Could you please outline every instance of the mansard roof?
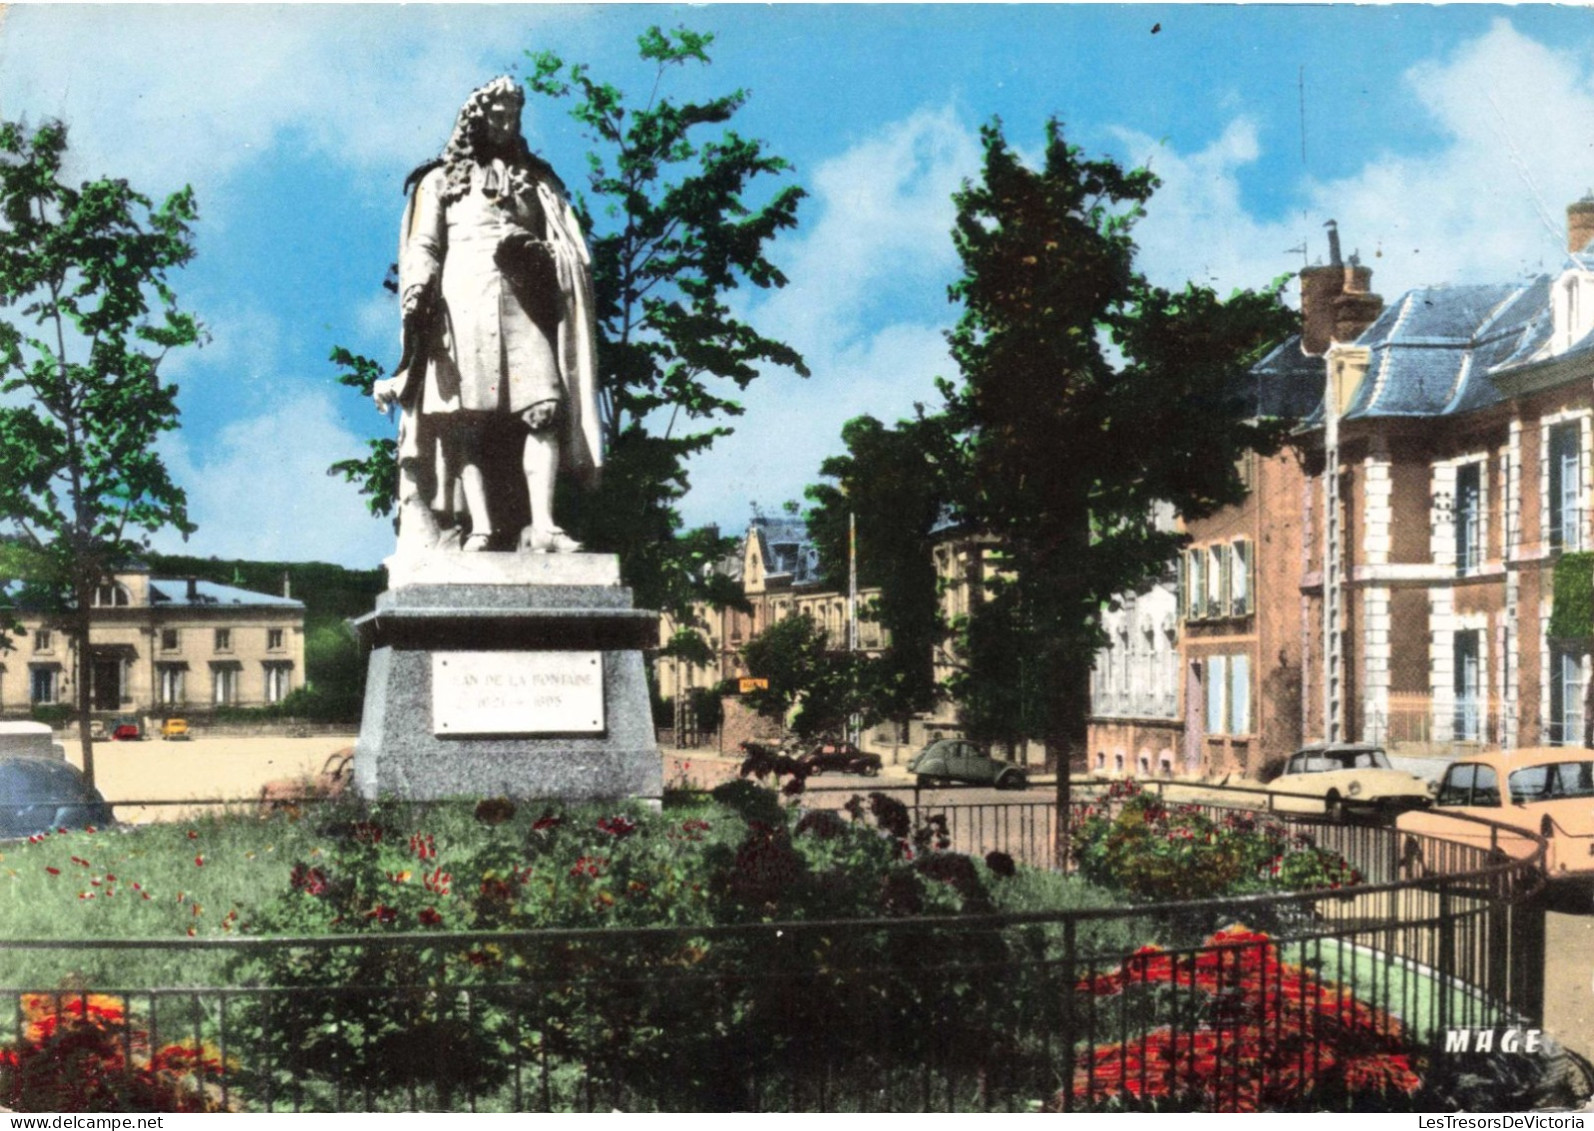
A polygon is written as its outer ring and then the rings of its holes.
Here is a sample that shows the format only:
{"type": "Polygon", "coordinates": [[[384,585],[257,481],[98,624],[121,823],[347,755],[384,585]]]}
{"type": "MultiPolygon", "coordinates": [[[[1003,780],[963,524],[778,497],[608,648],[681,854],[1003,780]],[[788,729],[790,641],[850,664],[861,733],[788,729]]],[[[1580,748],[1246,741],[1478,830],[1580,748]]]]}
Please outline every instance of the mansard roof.
{"type": "Polygon", "coordinates": [[[148,581],[151,605],[199,607],[232,606],[268,606],[284,608],[304,608],[303,602],[296,599],[273,595],[197,579],[191,583],[185,578],[152,578],[148,581]]]}
{"type": "Polygon", "coordinates": [[[1522,283],[1438,286],[1414,289],[1386,309],[1356,343],[1371,350],[1368,370],[1343,418],[1446,416],[1486,408],[1505,399],[1493,377],[1530,359],[1546,345],[1552,332],[1549,275],[1541,275],[1522,283]]]}
{"type": "Polygon", "coordinates": [[[1323,358],[1303,352],[1301,335],[1295,334],[1284,341],[1249,370],[1250,383],[1245,392],[1248,405],[1248,415],[1254,418],[1281,420],[1298,420],[1308,416],[1320,405],[1323,393],[1325,368],[1323,358]]]}
{"type": "Polygon", "coordinates": [[[766,574],[776,576],[789,576],[793,586],[819,582],[820,578],[818,546],[811,538],[804,520],[793,516],[769,517],[761,515],[755,518],[749,530],[749,537],[756,538],[766,574]]]}

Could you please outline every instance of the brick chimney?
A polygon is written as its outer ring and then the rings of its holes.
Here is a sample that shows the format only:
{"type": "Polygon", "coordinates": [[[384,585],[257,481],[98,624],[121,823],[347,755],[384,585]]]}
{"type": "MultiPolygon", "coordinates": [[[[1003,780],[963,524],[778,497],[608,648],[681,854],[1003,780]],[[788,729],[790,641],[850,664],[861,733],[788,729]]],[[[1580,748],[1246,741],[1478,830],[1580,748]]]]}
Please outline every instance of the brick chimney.
{"type": "Polygon", "coordinates": [[[1590,190],[1581,199],[1567,206],[1568,252],[1574,254],[1582,252],[1594,236],[1594,190],[1590,190]]]}
{"type": "Polygon", "coordinates": [[[1325,223],[1329,248],[1329,264],[1303,268],[1300,273],[1303,351],[1310,356],[1322,356],[1333,341],[1351,342],[1376,319],[1383,306],[1382,297],[1370,292],[1372,270],[1361,265],[1353,254],[1348,264],[1342,261],[1336,221],[1330,220],[1325,223]]]}

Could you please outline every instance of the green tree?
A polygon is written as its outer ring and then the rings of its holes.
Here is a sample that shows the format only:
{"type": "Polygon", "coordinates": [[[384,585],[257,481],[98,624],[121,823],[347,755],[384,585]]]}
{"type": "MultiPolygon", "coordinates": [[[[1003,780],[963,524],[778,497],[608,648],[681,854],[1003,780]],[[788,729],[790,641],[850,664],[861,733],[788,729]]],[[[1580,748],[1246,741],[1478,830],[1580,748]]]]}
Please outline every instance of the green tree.
{"type": "MultiPolygon", "coordinates": [[[[1247,369],[1297,324],[1278,299],[1283,283],[1222,298],[1194,284],[1175,292],[1151,285],[1136,268],[1132,229],[1159,182],[1150,172],[1082,156],[1054,119],[1047,124],[1043,166],[1030,169],[1008,146],[999,121],[983,129],[984,178],[957,193],[954,238],[964,272],[949,294],[964,310],[948,341],[963,378],[961,386],[944,385],[952,425],[968,438],[968,457],[953,501],[965,522],[995,539],[1003,561],[968,623],[974,678],[992,690],[980,658],[1008,657],[993,666],[1009,697],[1033,686],[1040,708],[1016,717],[1039,732],[1066,796],[1069,760],[1084,744],[1090,668],[1103,641],[1099,612],[1116,594],[1144,586],[1163,572],[1184,538],[1153,521],[1158,504],[1171,503],[1182,518],[1196,519],[1245,497],[1235,462],[1246,450],[1273,453],[1282,441],[1283,425],[1256,420],[1243,395],[1247,369]],[[1022,657],[1026,672],[1013,671],[1012,657],[1022,657]]],[[[972,720],[982,729],[997,726],[995,711],[972,720]]]]}
{"type": "MultiPolygon", "coordinates": [[[[789,163],[727,127],[715,137],[704,135],[730,122],[749,97],[744,89],[704,101],[676,101],[661,93],[679,68],[709,62],[710,35],[654,27],[639,38],[640,58],[653,69],[647,100],[630,104],[623,90],[594,78],[585,64],[570,64],[551,52],[531,53],[526,85],[537,96],[568,103],[590,144],[587,197],[577,202],[592,253],[599,336],[598,355],[606,460],[600,487],[583,498],[560,501],[570,532],[593,549],[617,553],[639,603],[689,620],[695,600],[723,604],[733,592],[703,568],[730,553],[735,541],[703,529],[684,535],[677,505],[688,489],[686,461],[732,429],[724,422],[744,412],[735,395],[770,368],[809,374],[800,354],[733,314],[725,298],[744,282],[763,290],[787,283],[765,252],[780,231],[794,227],[803,188],[775,183],[790,171],[789,163]]],[[[392,440],[373,440],[365,458],[340,462],[331,471],[361,485],[375,514],[390,514],[396,478],[392,440]]],[[[368,394],[381,366],[340,349],[333,354],[342,382],[368,394]]]]}
{"type": "Polygon", "coordinates": [[[871,670],[870,695],[878,714],[901,723],[933,706],[940,693],[932,662],[948,631],[941,615],[932,550],[933,533],[944,515],[948,490],[946,472],[959,466],[956,438],[950,434],[945,417],[922,412],[890,429],[869,415],[850,420],[841,431],[847,454],[826,458],[819,471],[832,482],[810,485],[804,493],[813,505],[807,516],[808,531],[820,548],[820,560],[828,585],[845,593],[849,583],[849,525],[855,525],[858,585],[880,590],[861,613],[877,623],[890,635],[890,643],[871,670]]]}
{"type": "Polygon", "coordinates": [[[797,613],[776,621],[743,647],[743,660],[751,677],[768,680],[768,688],[743,694],[744,701],[760,712],[785,724],[789,716],[792,729],[804,739],[844,733],[849,717],[862,714],[865,727],[881,717],[871,709],[868,687],[871,677],[869,661],[863,655],[831,650],[825,630],[808,617],[797,613]]]}
{"type": "MultiPolygon", "coordinates": [[[[72,187],[60,180],[68,130],[56,121],[31,130],[16,122],[0,122],[0,303],[15,319],[0,320],[0,388],[9,398],[0,413],[0,524],[28,558],[29,581],[61,618],[75,653],[75,689],[79,717],[86,720],[92,706],[89,636],[95,592],[113,571],[147,546],[148,535],[167,526],[191,533],[184,492],[174,484],[153,446],[158,434],[177,428],[176,387],[163,382],[158,370],[170,350],[198,342],[201,330],[194,317],[180,310],[167,277],[193,256],[191,225],[198,215],[191,190],[185,188],[157,206],[120,179],[100,179],[72,187]]],[[[84,773],[94,779],[93,752],[86,726],[81,729],[84,773]]]]}

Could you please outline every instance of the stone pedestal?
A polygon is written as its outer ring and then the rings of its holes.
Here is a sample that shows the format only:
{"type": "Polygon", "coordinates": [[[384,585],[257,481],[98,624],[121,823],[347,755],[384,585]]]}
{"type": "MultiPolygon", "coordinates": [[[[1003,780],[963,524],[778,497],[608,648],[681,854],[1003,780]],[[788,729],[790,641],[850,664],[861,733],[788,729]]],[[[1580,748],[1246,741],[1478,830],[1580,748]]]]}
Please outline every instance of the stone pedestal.
{"type": "Polygon", "coordinates": [[[584,800],[662,797],[662,769],[654,732],[641,649],[656,644],[657,614],[633,608],[630,590],[620,585],[617,559],[611,555],[433,552],[389,560],[389,589],[379,596],[374,612],[352,622],[369,654],[368,683],[355,760],[355,784],[362,796],[428,800],[463,797],[550,798],[584,800]]]}

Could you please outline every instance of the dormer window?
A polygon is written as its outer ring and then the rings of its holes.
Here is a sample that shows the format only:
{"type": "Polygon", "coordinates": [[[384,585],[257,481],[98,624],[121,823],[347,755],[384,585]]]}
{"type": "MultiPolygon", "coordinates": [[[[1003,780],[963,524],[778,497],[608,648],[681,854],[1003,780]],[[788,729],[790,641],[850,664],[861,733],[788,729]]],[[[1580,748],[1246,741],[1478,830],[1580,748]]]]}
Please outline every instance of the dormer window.
{"type": "Polygon", "coordinates": [[[1565,352],[1584,338],[1594,327],[1594,295],[1586,300],[1583,293],[1594,280],[1594,276],[1573,267],[1565,273],[1556,286],[1552,303],[1554,323],[1553,352],[1557,354],[1565,352]]]}

